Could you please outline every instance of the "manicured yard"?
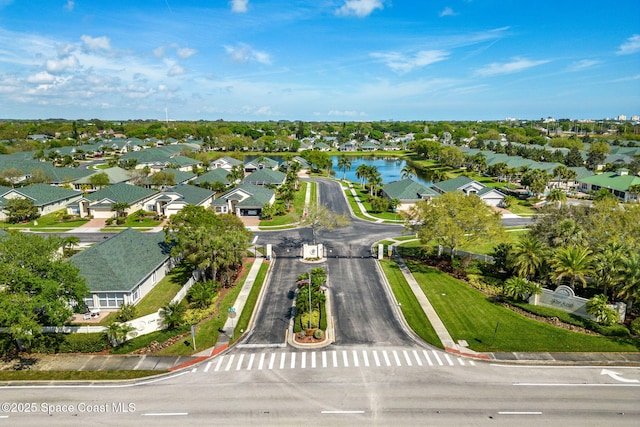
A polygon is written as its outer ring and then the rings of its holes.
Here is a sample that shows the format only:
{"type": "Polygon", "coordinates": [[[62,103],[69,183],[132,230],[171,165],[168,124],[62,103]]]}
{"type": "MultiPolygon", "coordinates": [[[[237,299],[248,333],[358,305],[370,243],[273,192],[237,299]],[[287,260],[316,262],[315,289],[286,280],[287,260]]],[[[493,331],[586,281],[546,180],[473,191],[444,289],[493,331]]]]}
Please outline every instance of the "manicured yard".
{"type": "Polygon", "coordinates": [[[14,224],[2,223],[2,227],[24,229],[22,228],[27,228],[36,230],[50,228],[54,228],[57,230],[74,229],[88,222],[88,219],[82,219],[64,220],[63,218],[66,214],[66,210],[61,210],[42,216],[35,220],[25,223],[14,224]]]}
{"type": "Polygon", "coordinates": [[[63,380],[82,381],[109,380],[122,380],[139,378],[162,374],[168,372],[160,370],[156,371],[150,370],[131,370],[115,371],[111,370],[103,371],[48,371],[26,370],[21,370],[17,371],[0,371],[0,381],[59,381],[63,380]]]}
{"type": "Polygon", "coordinates": [[[307,186],[311,185],[310,192],[310,204],[314,204],[316,199],[316,183],[311,181],[306,181],[301,183],[300,189],[295,193],[295,197],[293,203],[293,210],[286,215],[280,216],[275,216],[270,220],[261,220],[259,224],[260,227],[267,227],[288,226],[293,225],[295,212],[303,212],[307,186]]]}
{"type": "Polygon", "coordinates": [[[191,272],[184,264],[179,264],[152,289],[136,306],[136,316],[139,317],[157,312],[163,306],[169,303],[171,299],[175,296],[182,287],[189,279],[191,272]]]}
{"type": "Polygon", "coordinates": [[[439,271],[416,262],[407,261],[409,267],[454,340],[466,340],[472,350],[480,351],[557,352],[634,352],[640,350],[640,342],[631,338],[619,338],[595,336],[572,332],[527,318],[491,301],[483,294],[465,283],[439,271]]]}
{"type": "Polygon", "coordinates": [[[266,275],[269,267],[269,263],[263,263],[260,268],[255,281],[242,312],[237,320],[236,326],[235,328],[237,332],[234,341],[236,341],[241,335],[241,330],[246,331],[257,302],[258,297],[263,286],[266,275]]]}
{"type": "Polygon", "coordinates": [[[402,273],[395,262],[383,259],[380,263],[391,287],[395,297],[396,301],[400,304],[402,313],[410,327],[424,340],[429,343],[438,347],[443,348],[442,344],[426,315],[420,306],[414,294],[405,279],[402,273]]]}

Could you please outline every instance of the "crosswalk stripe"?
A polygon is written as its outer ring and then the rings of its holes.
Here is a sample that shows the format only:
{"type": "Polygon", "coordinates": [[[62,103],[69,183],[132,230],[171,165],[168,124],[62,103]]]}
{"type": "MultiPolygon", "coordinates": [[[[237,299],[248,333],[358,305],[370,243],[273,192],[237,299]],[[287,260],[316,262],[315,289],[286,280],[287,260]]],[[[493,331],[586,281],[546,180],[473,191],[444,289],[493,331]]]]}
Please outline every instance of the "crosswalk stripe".
{"type": "Polygon", "coordinates": [[[214,370],[215,372],[219,371],[219,370],[221,366],[225,356],[223,355],[218,361],[214,370]]]}
{"type": "Polygon", "coordinates": [[[396,366],[402,366],[401,362],[398,356],[398,354],[396,350],[394,350],[392,351],[396,364],[396,366]]]}
{"type": "Polygon", "coordinates": [[[208,362],[205,367],[204,372],[208,372],[209,369],[212,363],[213,362],[208,362]]]}
{"type": "Polygon", "coordinates": [[[412,352],[416,361],[416,362],[419,366],[423,366],[423,364],[416,350],[412,350],[412,352]]]}
{"type": "Polygon", "coordinates": [[[273,369],[274,364],[276,356],[276,353],[272,353],[269,362],[268,369],[271,370],[273,369]]]}
{"type": "Polygon", "coordinates": [[[225,371],[229,371],[233,362],[235,355],[231,354],[230,357],[229,361],[226,367],[225,366],[225,371]]]}
{"type": "Polygon", "coordinates": [[[295,367],[296,353],[292,353],[291,356],[291,369],[294,369],[295,367]]]}
{"type": "Polygon", "coordinates": [[[451,359],[448,354],[444,353],[444,356],[447,361],[451,367],[452,366],[454,365],[454,364],[452,360],[451,359]]]}
{"type": "Polygon", "coordinates": [[[241,354],[238,360],[237,367],[236,365],[236,370],[240,370],[242,365],[243,360],[245,355],[243,354],[241,354]]]}
{"type": "Polygon", "coordinates": [[[458,357],[458,361],[460,365],[465,366],[465,363],[461,357],[458,357]]]}
{"type": "Polygon", "coordinates": [[[265,356],[265,353],[261,353],[258,365],[258,370],[262,370],[263,368],[265,356]]]}
{"type": "Polygon", "coordinates": [[[333,359],[333,367],[337,367],[337,351],[333,351],[332,353],[333,359]]]}
{"type": "Polygon", "coordinates": [[[382,350],[384,351],[382,352],[385,360],[385,362],[387,366],[391,366],[390,360],[386,350],[382,350]]]}
{"type": "Polygon", "coordinates": [[[347,357],[347,352],[343,350],[343,359],[344,367],[349,367],[348,356],[347,357]]]}
{"type": "Polygon", "coordinates": [[[322,367],[325,368],[327,367],[327,364],[326,351],[322,351],[322,367]]]}
{"type": "Polygon", "coordinates": [[[433,364],[430,358],[428,352],[427,354],[427,350],[423,350],[423,355],[424,355],[429,366],[433,366],[433,364]]]}
{"type": "Polygon", "coordinates": [[[359,362],[356,349],[355,351],[354,349],[352,353],[353,354],[354,364],[355,367],[359,367],[359,362]]]}
{"type": "Polygon", "coordinates": [[[304,369],[306,368],[306,352],[303,352],[301,355],[301,368],[304,369]]]}
{"type": "Polygon", "coordinates": [[[250,356],[247,368],[245,369],[247,370],[251,370],[251,368],[252,368],[255,356],[255,353],[252,353],[250,356]]]}
{"type": "Polygon", "coordinates": [[[281,356],[280,362],[280,366],[279,368],[280,370],[284,369],[286,357],[286,353],[282,353],[281,356]]]}
{"type": "Polygon", "coordinates": [[[311,355],[311,366],[312,368],[316,368],[316,352],[312,352],[311,355]]]}
{"type": "Polygon", "coordinates": [[[377,351],[373,350],[374,361],[377,367],[379,367],[381,366],[380,361],[378,357],[377,351]]]}
{"type": "Polygon", "coordinates": [[[469,361],[470,365],[475,366],[475,362],[472,360],[469,361]]]}
{"type": "Polygon", "coordinates": [[[409,356],[408,352],[405,350],[403,350],[403,353],[408,366],[412,366],[412,363],[409,356]]]}
{"type": "Polygon", "coordinates": [[[365,366],[367,367],[371,366],[369,364],[368,356],[366,352],[366,350],[362,350],[362,353],[365,366]]]}
{"type": "Polygon", "coordinates": [[[436,360],[440,366],[443,366],[443,363],[440,358],[438,354],[435,350],[432,350],[432,352],[436,360]]]}

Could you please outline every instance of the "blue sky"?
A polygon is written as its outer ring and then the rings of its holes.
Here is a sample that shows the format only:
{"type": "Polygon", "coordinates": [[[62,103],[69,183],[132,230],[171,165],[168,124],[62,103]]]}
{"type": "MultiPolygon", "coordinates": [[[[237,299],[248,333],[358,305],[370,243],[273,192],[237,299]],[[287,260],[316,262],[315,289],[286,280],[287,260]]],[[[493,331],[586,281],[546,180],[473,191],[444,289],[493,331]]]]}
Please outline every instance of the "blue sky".
{"type": "Polygon", "coordinates": [[[547,117],[582,119],[640,115],[640,3],[636,0],[605,1],[523,0],[251,0],[0,0],[0,118],[133,119],[164,119],[167,111],[170,120],[252,120],[359,121],[390,120],[499,120],[508,117],[531,119],[547,117]]]}

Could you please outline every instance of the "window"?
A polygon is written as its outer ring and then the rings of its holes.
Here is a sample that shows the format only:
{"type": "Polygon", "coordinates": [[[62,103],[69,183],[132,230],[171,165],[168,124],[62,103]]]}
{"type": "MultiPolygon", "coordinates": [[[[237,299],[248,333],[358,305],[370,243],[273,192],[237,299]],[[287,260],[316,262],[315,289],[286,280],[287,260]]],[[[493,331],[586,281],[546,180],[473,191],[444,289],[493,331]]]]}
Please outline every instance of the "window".
{"type": "Polygon", "coordinates": [[[121,293],[103,293],[99,295],[100,308],[116,308],[124,303],[124,295],[121,293]]]}

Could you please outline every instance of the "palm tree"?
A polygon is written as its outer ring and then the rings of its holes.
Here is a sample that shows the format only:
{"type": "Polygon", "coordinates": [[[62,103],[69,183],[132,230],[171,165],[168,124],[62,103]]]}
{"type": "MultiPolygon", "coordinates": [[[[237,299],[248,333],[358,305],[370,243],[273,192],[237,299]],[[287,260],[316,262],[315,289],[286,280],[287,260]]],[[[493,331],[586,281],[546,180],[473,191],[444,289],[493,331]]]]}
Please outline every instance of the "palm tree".
{"type": "Polygon", "coordinates": [[[633,197],[636,201],[640,201],[640,198],[637,196],[640,195],[640,184],[635,184],[630,186],[629,185],[628,192],[635,197],[633,197]]]}
{"type": "Polygon", "coordinates": [[[112,347],[116,347],[122,344],[126,341],[128,333],[136,329],[129,325],[123,323],[113,322],[107,327],[106,331],[107,337],[112,347]]]}
{"type": "Polygon", "coordinates": [[[356,177],[360,180],[361,184],[361,186],[364,186],[364,182],[367,176],[368,169],[368,165],[367,165],[363,163],[359,165],[356,169],[356,177]]]}
{"type": "Polygon", "coordinates": [[[597,284],[603,288],[603,294],[608,296],[608,289],[617,285],[623,279],[625,266],[623,262],[624,258],[625,247],[619,243],[609,242],[597,252],[594,257],[594,279],[597,284]]]}
{"type": "Polygon", "coordinates": [[[341,179],[345,180],[346,178],[346,172],[351,169],[352,163],[351,159],[343,155],[339,157],[338,162],[338,168],[339,170],[343,170],[343,178],[341,179]]]}
{"type": "Polygon", "coordinates": [[[116,212],[116,217],[121,217],[126,216],[126,210],[130,207],[129,203],[122,201],[124,202],[117,202],[112,205],[111,210],[112,211],[116,212]]]}
{"type": "Polygon", "coordinates": [[[640,253],[634,252],[624,257],[623,263],[624,267],[624,281],[621,281],[617,287],[616,296],[623,299],[627,305],[627,313],[630,313],[633,303],[640,299],[640,253]]]}
{"type": "Polygon", "coordinates": [[[401,170],[401,178],[404,179],[410,179],[418,174],[415,167],[414,166],[407,163],[408,164],[405,164],[401,170]]]}
{"type": "Polygon", "coordinates": [[[533,295],[538,295],[542,293],[542,288],[538,283],[532,282],[522,277],[515,276],[506,280],[504,284],[504,293],[509,296],[513,298],[524,300],[528,298],[533,295]]]}
{"type": "Polygon", "coordinates": [[[569,284],[572,289],[575,289],[575,282],[577,278],[586,288],[586,276],[593,273],[591,250],[585,247],[565,247],[557,249],[551,262],[551,267],[554,270],[552,276],[555,280],[559,281],[566,277],[569,277],[569,284]]]}
{"type": "Polygon", "coordinates": [[[507,261],[508,267],[513,269],[517,276],[530,279],[536,277],[545,266],[548,250],[544,244],[533,236],[527,234],[521,238],[516,245],[512,248],[507,261]]]}
{"type": "Polygon", "coordinates": [[[559,208],[563,202],[566,202],[567,198],[566,194],[561,190],[557,188],[553,188],[546,197],[547,202],[556,202],[559,208]]]}

